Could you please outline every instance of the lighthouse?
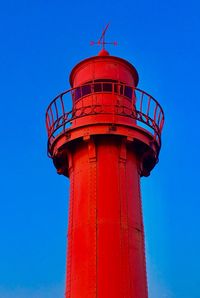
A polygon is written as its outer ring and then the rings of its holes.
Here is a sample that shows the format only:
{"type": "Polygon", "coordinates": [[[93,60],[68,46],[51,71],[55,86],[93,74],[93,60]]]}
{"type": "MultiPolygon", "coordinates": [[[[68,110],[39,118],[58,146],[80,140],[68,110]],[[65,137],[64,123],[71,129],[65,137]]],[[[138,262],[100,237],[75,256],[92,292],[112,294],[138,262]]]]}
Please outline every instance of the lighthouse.
{"type": "Polygon", "coordinates": [[[48,154],[52,159],[58,173],[67,177],[70,181],[70,187],[67,244],[67,266],[65,298],[148,298],[148,291],[146,269],[144,232],[140,185],[140,178],[149,176],[151,171],[157,163],[161,146],[161,134],[164,122],[164,114],[161,106],[151,95],[137,87],[139,78],[136,68],[125,59],[113,56],[105,49],[104,33],[98,44],[104,44],[98,55],[86,59],[80,62],[72,69],[69,79],[71,88],[57,96],[48,106],[46,114],[46,124],[48,136],[48,154]],[[68,101],[72,101],[72,111],[67,110],[68,101]]]}

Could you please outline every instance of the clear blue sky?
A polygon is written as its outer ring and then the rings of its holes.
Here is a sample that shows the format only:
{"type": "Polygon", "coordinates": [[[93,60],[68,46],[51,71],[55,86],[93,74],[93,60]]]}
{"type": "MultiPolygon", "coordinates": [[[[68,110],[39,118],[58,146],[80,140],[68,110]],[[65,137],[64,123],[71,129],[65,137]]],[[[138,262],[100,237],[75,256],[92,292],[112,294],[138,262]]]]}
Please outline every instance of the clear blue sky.
{"type": "Polygon", "coordinates": [[[42,1],[13,1],[1,1],[0,16],[0,34],[1,38],[0,59],[1,144],[0,148],[1,164],[0,195],[0,298],[64,298],[66,235],[69,181],[57,175],[51,162],[46,155],[46,135],[44,117],[46,108],[51,99],[60,92],[69,88],[68,77],[71,68],[79,61],[89,56],[96,55],[99,49],[89,46],[89,40],[98,39],[102,29],[109,20],[111,25],[107,36],[109,40],[118,40],[118,47],[108,47],[111,54],[125,58],[135,65],[140,75],[139,87],[153,95],[161,104],[165,111],[166,121],[163,134],[163,144],[159,163],[149,178],[142,179],[142,186],[146,242],[147,263],[150,298],[200,298],[200,265],[199,210],[200,202],[199,177],[200,161],[198,157],[200,148],[199,117],[200,103],[199,98],[200,40],[200,6],[199,1],[126,0],[122,1],[42,1]]]}

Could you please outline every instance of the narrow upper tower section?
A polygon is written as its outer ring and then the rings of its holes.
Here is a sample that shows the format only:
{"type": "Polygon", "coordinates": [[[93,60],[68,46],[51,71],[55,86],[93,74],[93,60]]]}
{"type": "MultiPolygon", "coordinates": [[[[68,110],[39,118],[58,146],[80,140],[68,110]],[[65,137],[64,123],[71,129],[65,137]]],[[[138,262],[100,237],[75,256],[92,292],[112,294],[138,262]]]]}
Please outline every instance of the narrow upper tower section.
{"type": "Polygon", "coordinates": [[[121,58],[108,55],[110,54],[104,49],[102,49],[97,56],[86,59],[77,64],[73,69],[70,76],[70,82],[72,89],[83,84],[87,84],[93,82],[97,82],[101,81],[108,82],[119,82],[125,84],[129,86],[136,87],[139,79],[137,71],[131,63],[121,58]]]}

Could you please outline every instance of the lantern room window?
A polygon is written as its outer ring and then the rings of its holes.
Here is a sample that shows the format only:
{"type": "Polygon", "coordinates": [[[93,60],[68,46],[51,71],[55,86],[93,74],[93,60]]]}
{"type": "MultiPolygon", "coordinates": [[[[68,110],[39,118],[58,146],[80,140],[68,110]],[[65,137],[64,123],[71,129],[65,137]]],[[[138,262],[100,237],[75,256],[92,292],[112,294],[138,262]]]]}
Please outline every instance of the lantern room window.
{"type": "Polygon", "coordinates": [[[88,82],[81,86],[74,89],[72,94],[73,96],[74,101],[76,101],[79,99],[92,93],[103,93],[101,92],[110,93],[116,93],[126,97],[130,99],[132,99],[133,93],[133,87],[127,86],[123,83],[115,80],[105,79],[99,79],[92,81],[88,82]]]}

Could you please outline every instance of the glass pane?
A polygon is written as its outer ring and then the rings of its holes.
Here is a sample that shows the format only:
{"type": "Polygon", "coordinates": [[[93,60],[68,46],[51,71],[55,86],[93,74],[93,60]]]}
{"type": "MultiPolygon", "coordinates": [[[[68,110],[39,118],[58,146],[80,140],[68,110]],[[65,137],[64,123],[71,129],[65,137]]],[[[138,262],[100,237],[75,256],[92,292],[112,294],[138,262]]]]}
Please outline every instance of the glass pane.
{"type": "Polygon", "coordinates": [[[82,96],[86,95],[91,93],[91,85],[84,85],[86,86],[82,86],[82,96]]]}
{"type": "Polygon", "coordinates": [[[131,99],[132,99],[132,97],[133,91],[131,87],[125,86],[124,95],[125,96],[131,99]]]}
{"type": "Polygon", "coordinates": [[[95,83],[94,86],[94,92],[101,92],[102,91],[101,84],[99,83],[95,83]]]}
{"type": "Polygon", "coordinates": [[[79,86],[78,88],[74,90],[74,99],[75,101],[79,99],[81,96],[81,90],[79,86]]]}
{"type": "Polygon", "coordinates": [[[103,83],[103,91],[108,92],[112,92],[112,83],[103,83]]]}

